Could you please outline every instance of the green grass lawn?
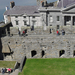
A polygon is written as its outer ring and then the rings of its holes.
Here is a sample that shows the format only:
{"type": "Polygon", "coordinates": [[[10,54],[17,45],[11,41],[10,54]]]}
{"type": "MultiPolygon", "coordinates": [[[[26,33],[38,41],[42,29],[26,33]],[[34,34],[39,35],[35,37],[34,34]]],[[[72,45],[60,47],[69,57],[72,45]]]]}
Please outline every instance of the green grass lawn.
{"type": "Polygon", "coordinates": [[[7,68],[14,68],[16,61],[0,61],[0,67],[7,68]]]}
{"type": "Polygon", "coordinates": [[[21,75],[75,75],[75,58],[68,58],[70,59],[64,58],[52,58],[54,59],[50,58],[52,59],[27,59],[26,63],[21,73],[18,74],[21,75]]]}

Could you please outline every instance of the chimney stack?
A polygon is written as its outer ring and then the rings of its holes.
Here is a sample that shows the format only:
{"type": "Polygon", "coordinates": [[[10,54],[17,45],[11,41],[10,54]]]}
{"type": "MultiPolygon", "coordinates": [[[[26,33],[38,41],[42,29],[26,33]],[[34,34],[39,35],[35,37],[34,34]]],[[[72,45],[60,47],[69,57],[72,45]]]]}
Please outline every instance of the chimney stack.
{"type": "Polygon", "coordinates": [[[48,0],[37,0],[37,6],[40,7],[44,7],[46,5],[47,1],[48,0]]]}
{"type": "Polygon", "coordinates": [[[5,7],[6,11],[9,10],[8,6],[5,7]]]}
{"type": "Polygon", "coordinates": [[[10,3],[10,8],[13,8],[15,6],[15,2],[13,1],[11,2],[10,3]]]}

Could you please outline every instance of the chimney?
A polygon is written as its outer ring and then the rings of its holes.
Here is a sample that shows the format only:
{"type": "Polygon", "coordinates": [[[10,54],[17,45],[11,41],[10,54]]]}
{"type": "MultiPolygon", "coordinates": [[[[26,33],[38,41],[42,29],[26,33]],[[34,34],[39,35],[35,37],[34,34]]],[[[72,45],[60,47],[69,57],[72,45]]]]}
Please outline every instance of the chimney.
{"type": "Polygon", "coordinates": [[[6,11],[9,10],[8,6],[5,7],[6,11]]]}
{"type": "Polygon", "coordinates": [[[13,8],[15,6],[15,2],[13,1],[11,2],[10,3],[10,8],[13,8]]]}
{"type": "Polygon", "coordinates": [[[37,6],[40,7],[44,7],[46,5],[46,1],[48,0],[37,0],[37,6]]]}

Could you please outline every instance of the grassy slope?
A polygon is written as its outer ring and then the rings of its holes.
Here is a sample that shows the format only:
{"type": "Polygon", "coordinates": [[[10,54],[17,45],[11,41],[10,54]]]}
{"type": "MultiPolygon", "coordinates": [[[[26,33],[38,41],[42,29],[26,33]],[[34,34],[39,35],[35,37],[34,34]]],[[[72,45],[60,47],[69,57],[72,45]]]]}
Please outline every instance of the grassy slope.
{"type": "Polygon", "coordinates": [[[62,58],[58,59],[60,58],[54,59],[56,58],[52,59],[27,59],[26,64],[24,67],[23,71],[21,71],[23,72],[18,74],[21,75],[74,75],[75,73],[75,58],[68,58],[70,59],[62,58]]]}
{"type": "Polygon", "coordinates": [[[0,67],[7,68],[14,68],[14,64],[15,66],[16,61],[0,61],[0,67]]]}

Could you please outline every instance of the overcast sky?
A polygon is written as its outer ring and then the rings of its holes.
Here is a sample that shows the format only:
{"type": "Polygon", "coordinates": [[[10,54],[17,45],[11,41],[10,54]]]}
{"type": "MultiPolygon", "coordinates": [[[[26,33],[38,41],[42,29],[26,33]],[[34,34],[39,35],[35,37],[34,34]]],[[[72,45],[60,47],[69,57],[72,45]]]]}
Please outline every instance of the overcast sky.
{"type": "MultiPolygon", "coordinates": [[[[13,1],[15,2],[15,5],[20,5],[18,6],[22,5],[20,6],[24,5],[22,6],[27,5],[36,5],[36,1],[38,0],[0,0],[0,9],[5,9],[5,6],[10,6],[10,2],[13,1]]],[[[58,0],[47,0],[48,4],[50,2],[56,1],[58,0]]]]}

